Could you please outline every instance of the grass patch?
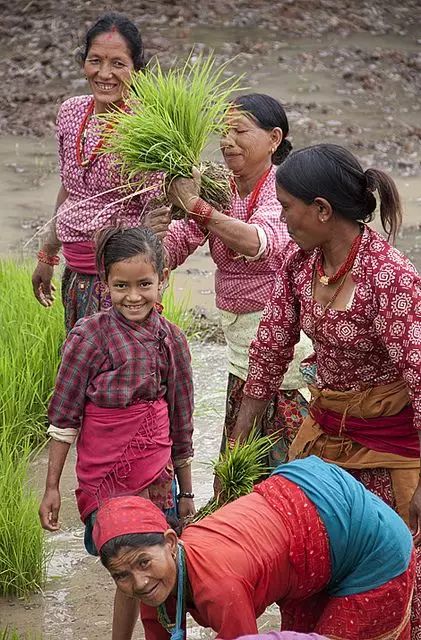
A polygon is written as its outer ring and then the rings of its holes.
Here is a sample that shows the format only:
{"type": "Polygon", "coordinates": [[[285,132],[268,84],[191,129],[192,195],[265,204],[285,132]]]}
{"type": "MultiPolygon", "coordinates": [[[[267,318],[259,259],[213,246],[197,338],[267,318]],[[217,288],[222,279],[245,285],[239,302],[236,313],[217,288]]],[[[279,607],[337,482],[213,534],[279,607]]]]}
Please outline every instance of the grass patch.
{"type": "Polygon", "coordinates": [[[0,288],[2,292],[2,308],[0,316],[0,429],[7,428],[11,444],[18,444],[29,437],[31,445],[35,447],[45,439],[45,420],[46,406],[52,391],[59,361],[59,349],[64,337],[63,313],[61,303],[57,300],[51,309],[44,309],[34,298],[31,283],[32,264],[19,265],[15,260],[0,260],[0,288]]]}
{"type": "Polygon", "coordinates": [[[38,518],[38,498],[28,486],[27,480],[31,454],[31,443],[28,437],[16,447],[13,441],[13,427],[3,427],[0,438],[0,467],[1,471],[0,482],[0,595],[15,595],[21,597],[40,589],[45,582],[47,553],[46,554],[44,533],[40,526],[38,518]]]}
{"type": "Polygon", "coordinates": [[[41,640],[41,636],[30,634],[25,634],[23,635],[19,634],[17,630],[7,627],[0,630],[0,640],[41,640]]]}

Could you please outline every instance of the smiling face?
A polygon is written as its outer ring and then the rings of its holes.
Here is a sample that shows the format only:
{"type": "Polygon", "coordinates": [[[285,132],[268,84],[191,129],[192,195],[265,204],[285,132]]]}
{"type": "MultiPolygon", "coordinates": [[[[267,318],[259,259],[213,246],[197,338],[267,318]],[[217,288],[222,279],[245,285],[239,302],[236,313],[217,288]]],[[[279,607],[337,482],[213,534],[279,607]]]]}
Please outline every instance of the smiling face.
{"type": "Polygon", "coordinates": [[[99,35],[93,40],[84,63],[84,71],[94,97],[96,114],[105,111],[112,105],[121,101],[127,84],[130,80],[131,73],[134,68],[130,51],[126,41],[116,30],[99,35]]]}
{"type": "Polygon", "coordinates": [[[245,173],[252,173],[261,168],[263,170],[271,165],[271,159],[274,148],[276,148],[282,139],[282,134],[280,129],[276,128],[270,131],[260,128],[254,120],[238,110],[232,109],[229,115],[227,124],[228,126],[226,134],[221,140],[220,146],[225,161],[229,169],[233,171],[234,175],[242,176],[245,173]]]}
{"type": "Polygon", "coordinates": [[[163,545],[146,546],[137,548],[123,547],[109,562],[107,567],[117,586],[125,595],[138,599],[144,604],[153,607],[157,607],[166,601],[169,596],[175,589],[177,574],[175,557],[177,546],[177,536],[171,529],[164,534],[165,541],[163,545]]]}
{"type": "Polygon", "coordinates": [[[154,264],[148,260],[147,256],[141,254],[135,257],[113,263],[109,270],[107,281],[113,307],[127,319],[136,322],[142,322],[148,317],[156,302],[158,302],[165,278],[167,274],[164,272],[161,279],[155,269],[154,264]]]}
{"type": "Polygon", "coordinates": [[[311,204],[307,204],[302,200],[293,196],[279,185],[277,185],[276,189],[278,201],[282,204],[282,219],[287,225],[288,232],[291,237],[298,245],[302,249],[309,251],[322,244],[327,239],[328,233],[328,225],[324,224],[328,221],[330,214],[326,209],[325,200],[317,198],[311,204]]]}

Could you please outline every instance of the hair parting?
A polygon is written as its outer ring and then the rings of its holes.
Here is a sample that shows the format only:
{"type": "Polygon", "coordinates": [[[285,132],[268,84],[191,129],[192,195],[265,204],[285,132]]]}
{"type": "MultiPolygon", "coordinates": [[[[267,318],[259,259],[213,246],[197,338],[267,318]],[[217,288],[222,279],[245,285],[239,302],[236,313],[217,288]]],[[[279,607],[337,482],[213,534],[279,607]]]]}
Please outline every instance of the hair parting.
{"type": "Polygon", "coordinates": [[[161,279],[163,275],[164,265],[164,252],[162,244],[158,237],[149,229],[140,227],[128,228],[115,226],[102,229],[95,235],[96,257],[96,264],[98,272],[103,280],[107,280],[111,266],[115,263],[126,260],[141,255],[146,256],[153,265],[155,270],[161,279]]]}

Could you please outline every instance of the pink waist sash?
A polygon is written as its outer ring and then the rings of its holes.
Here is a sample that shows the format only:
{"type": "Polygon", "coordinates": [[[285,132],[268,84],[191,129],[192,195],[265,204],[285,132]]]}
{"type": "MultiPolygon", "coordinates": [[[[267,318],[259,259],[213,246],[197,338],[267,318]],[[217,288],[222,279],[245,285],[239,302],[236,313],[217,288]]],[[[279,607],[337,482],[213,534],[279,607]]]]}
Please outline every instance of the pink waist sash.
{"type": "Polygon", "coordinates": [[[107,498],[118,495],[136,494],[146,488],[161,474],[171,457],[171,444],[167,402],[163,399],[151,402],[140,402],[123,409],[98,407],[91,402],[86,402],[83,422],[77,442],[77,458],[76,471],[78,482],[76,497],[82,521],[107,498]]]}
{"type": "Polygon", "coordinates": [[[97,273],[95,258],[94,243],[90,241],[85,241],[83,242],[63,242],[62,249],[66,264],[72,271],[83,274],[93,275],[97,273]]]}
{"type": "Polygon", "coordinates": [[[411,458],[419,458],[420,452],[418,433],[413,426],[413,408],[409,405],[395,415],[364,418],[347,415],[344,422],[342,414],[326,409],[321,409],[316,406],[311,406],[310,413],[312,417],[327,435],[334,436],[344,436],[371,450],[399,455],[411,458]]]}

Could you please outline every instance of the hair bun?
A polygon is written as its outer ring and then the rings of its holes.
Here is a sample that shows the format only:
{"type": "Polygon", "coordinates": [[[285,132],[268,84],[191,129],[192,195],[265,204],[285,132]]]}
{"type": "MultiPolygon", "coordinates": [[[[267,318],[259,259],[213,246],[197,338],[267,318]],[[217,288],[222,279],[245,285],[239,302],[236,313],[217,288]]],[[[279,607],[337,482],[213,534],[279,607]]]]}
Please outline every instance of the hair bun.
{"type": "Polygon", "coordinates": [[[292,150],[292,145],[288,138],[283,138],[280,144],[275,151],[272,156],[272,163],[278,166],[285,160],[292,150]]]}

